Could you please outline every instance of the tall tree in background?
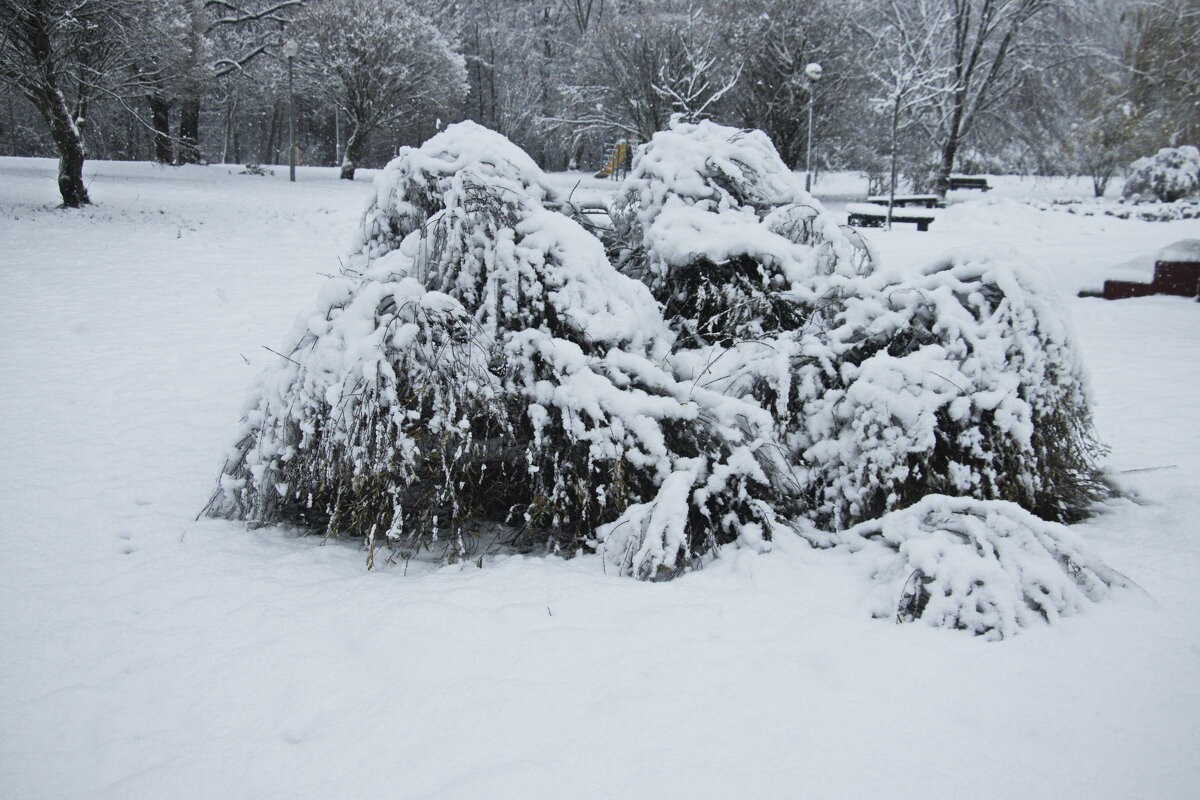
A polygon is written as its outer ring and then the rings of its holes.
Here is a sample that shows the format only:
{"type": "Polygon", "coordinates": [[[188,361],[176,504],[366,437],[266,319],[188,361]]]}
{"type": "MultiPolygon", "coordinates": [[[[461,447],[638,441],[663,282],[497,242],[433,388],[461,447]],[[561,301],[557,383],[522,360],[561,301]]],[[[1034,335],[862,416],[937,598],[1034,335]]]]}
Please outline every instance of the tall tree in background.
{"type": "Polygon", "coordinates": [[[371,134],[408,116],[452,115],[466,92],[466,64],[449,39],[413,6],[396,0],[326,0],[309,6],[296,22],[296,36],[305,53],[296,63],[311,91],[340,109],[350,128],[341,168],[341,178],[352,180],[371,134]]]}
{"type": "Polygon", "coordinates": [[[135,0],[0,0],[0,78],[15,87],[35,108],[45,124],[59,157],[58,186],[65,207],[79,207],[91,202],[81,174],[86,154],[83,132],[91,104],[96,98],[117,94],[129,79],[129,37],[141,5],[135,0]]]}
{"type": "Polygon", "coordinates": [[[1144,0],[1133,5],[1127,12],[1130,35],[1129,61],[1131,70],[1129,94],[1133,114],[1147,137],[1156,140],[1143,145],[1147,154],[1158,147],[1200,144],[1200,0],[1144,0]]]}
{"type": "MultiPolygon", "coordinates": [[[[786,162],[793,167],[803,163],[807,131],[806,119],[810,92],[815,92],[816,139],[821,144],[856,150],[869,135],[863,129],[866,80],[863,72],[862,53],[869,47],[851,21],[867,12],[856,4],[830,0],[797,3],[790,0],[746,0],[720,7],[729,47],[744,57],[741,79],[736,89],[727,95],[727,121],[743,127],[761,129],[769,135],[786,162]],[[813,61],[824,65],[824,77],[815,85],[805,76],[805,66],[813,61]]],[[[831,155],[826,147],[817,146],[817,151],[831,155]]]]}
{"type": "Polygon", "coordinates": [[[305,0],[183,0],[180,10],[182,17],[178,46],[181,57],[178,85],[179,127],[177,160],[181,163],[195,163],[201,160],[200,137],[201,104],[206,93],[213,84],[226,76],[238,73],[279,43],[281,33],[295,11],[304,5],[305,0]]]}
{"type": "Polygon", "coordinates": [[[950,67],[938,61],[937,55],[944,50],[949,28],[947,24],[933,25],[912,24],[914,18],[925,21],[937,18],[935,10],[928,7],[931,2],[940,5],[939,0],[886,0],[880,6],[880,16],[866,32],[874,39],[874,46],[868,55],[870,77],[881,93],[873,101],[888,118],[888,159],[889,165],[887,227],[891,228],[898,173],[898,149],[901,135],[941,99],[950,67]]]}
{"type": "Polygon", "coordinates": [[[940,16],[948,11],[951,29],[942,63],[947,68],[946,91],[943,96],[937,128],[940,157],[934,184],[941,195],[945,193],[961,146],[976,126],[1020,84],[1024,70],[1037,68],[1026,47],[1033,25],[1060,4],[1053,0],[947,0],[943,2],[920,4],[921,13],[910,16],[910,24],[922,29],[943,23],[940,16]]]}
{"type": "Polygon", "coordinates": [[[563,87],[565,107],[561,116],[546,120],[553,125],[565,126],[579,135],[593,131],[617,133],[645,142],[656,132],[664,129],[674,113],[693,120],[712,116],[722,100],[738,83],[741,67],[739,58],[724,45],[716,20],[691,7],[671,11],[671,6],[651,7],[647,4],[622,15],[612,15],[597,27],[581,49],[576,70],[563,87]]]}

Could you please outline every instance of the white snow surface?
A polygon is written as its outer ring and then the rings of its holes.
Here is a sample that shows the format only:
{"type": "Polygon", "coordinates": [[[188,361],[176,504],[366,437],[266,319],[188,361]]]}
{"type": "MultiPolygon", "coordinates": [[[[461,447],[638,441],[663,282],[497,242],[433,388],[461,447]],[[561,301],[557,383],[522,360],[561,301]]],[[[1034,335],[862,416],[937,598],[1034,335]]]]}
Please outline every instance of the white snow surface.
{"type": "MultiPolygon", "coordinates": [[[[644,583],[607,574],[599,555],[570,559],[504,556],[450,568],[415,562],[369,572],[358,548],[195,516],[210,495],[252,376],[336,265],[372,192],[368,177],[342,183],[332,169],[302,168],[297,178],[238,175],[236,165],[182,168],[90,161],[84,170],[96,207],[71,212],[55,209],[54,161],[2,158],[0,173],[0,603],[0,796],[16,798],[478,798],[600,797],[1179,798],[1200,795],[1200,522],[1200,306],[1185,297],[1151,297],[1113,302],[1073,295],[1109,276],[1111,266],[1200,235],[1200,221],[1144,222],[1043,211],[991,197],[955,205],[925,234],[907,228],[866,233],[889,269],[915,271],[952,246],[1007,242],[1065,298],[1091,377],[1100,435],[1114,448],[1107,463],[1137,500],[1116,500],[1073,532],[1133,584],[1059,622],[995,644],[956,631],[871,619],[878,600],[869,565],[843,549],[815,551],[798,537],[780,536],[770,548],[728,547],[704,569],[668,583],[644,583]]],[[[553,175],[550,182],[568,193],[579,176],[553,175]]]]}
{"type": "Polygon", "coordinates": [[[1162,249],[1157,256],[1157,261],[1174,262],[1200,262],[1200,239],[1186,239],[1174,243],[1162,249]]]}

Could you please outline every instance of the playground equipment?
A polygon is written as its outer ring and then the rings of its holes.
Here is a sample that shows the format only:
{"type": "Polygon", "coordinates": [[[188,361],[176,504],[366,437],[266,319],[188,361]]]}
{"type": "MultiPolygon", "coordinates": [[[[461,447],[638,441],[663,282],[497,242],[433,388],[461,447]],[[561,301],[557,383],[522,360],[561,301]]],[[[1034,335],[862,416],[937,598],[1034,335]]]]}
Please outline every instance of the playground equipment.
{"type": "Polygon", "coordinates": [[[604,156],[604,164],[594,176],[596,178],[610,178],[616,180],[622,179],[631,167],[632,154],[635,143],[628,139],[620,139],[613,143],[606,145],[604,156]]]}

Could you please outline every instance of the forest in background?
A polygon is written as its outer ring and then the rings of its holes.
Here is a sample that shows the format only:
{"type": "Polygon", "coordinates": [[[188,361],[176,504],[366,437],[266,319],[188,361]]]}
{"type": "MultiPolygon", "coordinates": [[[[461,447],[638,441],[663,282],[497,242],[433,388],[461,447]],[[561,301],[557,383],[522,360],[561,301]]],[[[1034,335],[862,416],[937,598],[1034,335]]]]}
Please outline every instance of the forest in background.
{"type": "Polygon", "coordinates": [[[291,73],[299,164],[380,167],[403,145],[417,144],[450,122],[468,118],[502,133],[550,170],[599,168],[607,147],[622,137],[644,143],[675,115],[764,130],[791,167],[804,168],[809,102],[813,111],[813,168],[865,170],[881,189],[893,156],[905,186],[941,190],[950,171],[1092,175],[1099,193],[1112,175],[1135,158],[1163,147],[1200,142],[1200,104],[1193,89],[1200,80],[1200,2],[1191,0],[566,0],[0,0],[0,154],[61,157],[69,173],[82,158],[278,164],[287,163],[289,74],[285,43],[294,42],[291,73]],[[813,61],[824,67],[819,81],[805,73],[813,61]]]}

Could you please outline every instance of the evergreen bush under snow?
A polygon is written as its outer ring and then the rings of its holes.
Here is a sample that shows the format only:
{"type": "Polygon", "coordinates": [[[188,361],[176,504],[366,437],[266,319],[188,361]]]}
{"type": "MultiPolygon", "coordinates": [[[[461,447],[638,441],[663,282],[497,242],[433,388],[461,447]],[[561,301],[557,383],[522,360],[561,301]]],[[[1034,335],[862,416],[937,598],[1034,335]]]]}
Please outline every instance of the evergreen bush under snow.
{"type": "Polygon", "coordinates": [[[960,253],[912,278],[873,274],[871,257],[806,194],[763,135],[700,122],[659,133],[644,148],[621,190],[615,210],[616,234],[610,249],[622,270],[647,282],[681,336],[673,361],[678,373],[699,375],[728,394],[753,399],[774,415],[776,437],[790,461],[794,508],[819,525],[840,529],[910,504],[931,492],[1013,501],[1052,520],[1077,520],[1105,491],[1093,462],[1101,451],[1093,437],[1085,380],[1074,344],[1047,290],[1014,261],[960,253]]]}
{"type": "Polygon", "coordinates": [[[861,239],[838,225],[807,195],[764,135],[705,123],[673,125],[641,148],[613,209],[614,229],[604,244],[556,209],[559,200],[534,162],[505,138],[471,123],[453,125],[418,148],[407,148],[382,172],[352,259],[299,319],[280,360],[264,374],[253,395],[240,444],[225,468],[212,512],[262,525],[281,522],[364,538],[372,558],[381,546],[400,556],[439,546],[447,559],[462,558],[487,540],[556,553],[596,548],[617,571],[645,578],[673,575],[722,543],[761,546],[790,517],[823,542],[883,543],[895,557],[875,577],[899,593],[899,615],[1003,637],[1030,620],[1069,613],[1114,581],[1056,521],[1076,520],[1106,490],[1098,477],[1085,380],[1069,332],[1043,289],[1014,261],[962,252],[913,276],[881,273],[861,239]]]}
{"type": "Polygon", "coordinates": [[[726,541],[767,539],[774,523],[767,470],[773,454],[753,432],[769,426],[757,409],[673,377],[659,365],[674,339],[645,287],[613,270],[599,242],[568,218],[543,208],[542,176],[526,155],[498,135],[465,122],[398,156],[379,181],[377,201],[367,214],[359,253],[299,321],[283,360],[265,375],[247,419],[243,442],[225,471],[215,512],[257,523],[289,522],[335,534],[348,532],[403,555],[442,543],[451,559],[474,551],[477,538],[503,530],[509,543],[566,552],[601,543],[618,570],[650,578],[726,541]]]}
{"type": "Polygon", "coordinates": [[[907,508],[861,524],[845,532],[843,539],[853,549],[871,558],[876,586],[873,615],[901,622],[921,621],[932,626],[963,629],[994,639],[1005,638],[1039,620],[1050,621],[1079,612],[1087,603],[1101,599],[1112,585],[1125,585],[1123,577],[1103,565],[1078,536],[1061,524],[1044,521],[1015,504],[933,494],[907,508]]]}
{"type": "Polygon", "coordinates": [[[1134,161],[1130,167],[1131,171],[1123,190],[1124,196],[1169,203],[1200,194],[1200,150],[1193,146],[1184,146],[1176,148],[1162,148],[1157,154],[1134,161]]]}

